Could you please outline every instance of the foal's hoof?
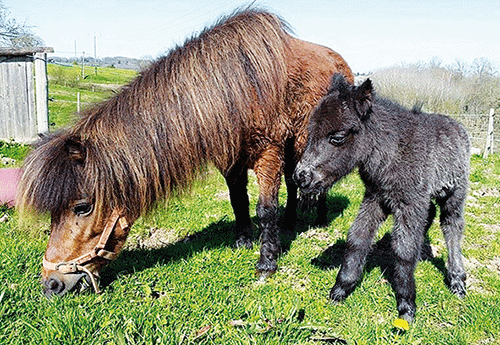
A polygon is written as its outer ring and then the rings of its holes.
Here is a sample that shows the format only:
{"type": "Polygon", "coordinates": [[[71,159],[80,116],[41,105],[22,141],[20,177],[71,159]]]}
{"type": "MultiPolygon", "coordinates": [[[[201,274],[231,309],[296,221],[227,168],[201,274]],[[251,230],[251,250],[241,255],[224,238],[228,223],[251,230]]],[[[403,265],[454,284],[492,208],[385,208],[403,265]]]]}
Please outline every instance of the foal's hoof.
{"type": "Polygon", "coordinates": [[[253,245],[253,243],[251,239],[249,237],[245,236],[241,236],[236,240],[235,245],[235,247],[238,248],[243,248],[252,249],[253,245]]]}
{"type": "Polygon", "coordinates": [[[259,276],[260,275],[266,274],[268,276],[272,275],[277,269],[277,266],[276,261],[273,261],[261,260],[257,263],[256,268],[256,270],[259,276]]]}
{"type": "Polygon", "coordinates": [[[318,217],[315,222],[314,225],[314,226],[318,228],[327,227],[329,225],[328,221],[326,217],[318,217]]]}
{"type": "Polygon", "coordinates": [[[452,282],[450,285],[450,290],[453,294],[457,295],[457,297],[461,298],[465,298],[466,294],[465,283],[462,281],[458,281],[456,282],[452,282]]]}
{"type": "Polygon", "coordinates": [[[411,313],[412,312],[406,312],[408,313],[401,314],[400,313],[399,318],[404,320],[407,321],[408,324],[411,324],[413,321],[415,316],[415,312],[411,313]]]}
{"type": "Polygon", "coordinates": [[[416,305],[412,302],[410,302],[406,300],[402,300],[398,302],[398,306],[397,307],[399,314],[399,318],[406,320],[408,323],[412,323],[415,317],[416,311],[416,305]]]}
{"type": "Polygon", "coordinates": [[[263,283],[267,280],[267,278],[274,274],[275,271],[261,271],[257,269],[256,271],[256,275],[258,279],[258,282],[263,283]]]}
{"type": "Polygon", "coordinates": [[[335,286],[331,289],[330,294],[330,298],[333,302],[338,303],[344,301],[347,297],[348,296],[348,292],[344,289],[338,286],[335,286]]]}

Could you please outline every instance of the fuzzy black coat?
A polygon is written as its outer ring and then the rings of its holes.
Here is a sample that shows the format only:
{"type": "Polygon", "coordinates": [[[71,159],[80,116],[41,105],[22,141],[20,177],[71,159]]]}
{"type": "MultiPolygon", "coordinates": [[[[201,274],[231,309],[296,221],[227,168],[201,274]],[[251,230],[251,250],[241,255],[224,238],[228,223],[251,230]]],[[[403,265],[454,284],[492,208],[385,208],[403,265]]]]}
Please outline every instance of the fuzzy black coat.
{"type": "Polygon", "coordinates": [[[366,188],[365,195],[357,217],[348,234],[347,251],[335,285],[329,296],[335,301],[343,300],[353,291],[361,276],[363,267],[373,239],[380,224],[392,213],[394,220],[394,227],[392,235],[392,247],[395,257],[394,275],[392,282],[395,289],[399,316],[411,322],[415,315],[415,282],[413,276],[425,235],[435,215],[434,201],[441,207],[441,225],[449,252],[448,278],[451,290],[460,297],[465,295],[465,272],[463,267],[460,245],[464,227],[463,211],[468,187],[470,148],[468,133],[461,124],[444,115],[422,113],[419,109],[410,110],[388,100],[376,97],[369,79],[357,88],[350,85],[338,74],[333,80],[328,93],[318,106],[310,121],[310,132],[306,150],[293,176],[304,192],[316,194],[326,192],[332,185],[357,167],[366,188]]]}

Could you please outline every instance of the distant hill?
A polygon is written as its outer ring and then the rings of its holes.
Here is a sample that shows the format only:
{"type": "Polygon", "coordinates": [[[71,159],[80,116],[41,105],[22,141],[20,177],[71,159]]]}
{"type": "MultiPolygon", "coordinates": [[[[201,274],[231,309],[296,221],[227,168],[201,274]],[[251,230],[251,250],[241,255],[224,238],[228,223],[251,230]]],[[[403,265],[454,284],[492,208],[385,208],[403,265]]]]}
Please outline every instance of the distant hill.
{"type": "MultiPolygon", "coordinates": [[[[100,67],[114,67],[120,69],[127,69],[139,71],[142,70],[150,64],[152,60],[146,59],[139,59],[124,57],[118,56],[120,57],[107,57],[95,60],[93,57],[85,57],[85,64],[93,67],[96,63],[100,67]]],[[[49,57],[49,62],[62,65],[67,65],[82,64],[82,57],[77,58],[73,57],[69,58],[61,57],[49,57]]]]}

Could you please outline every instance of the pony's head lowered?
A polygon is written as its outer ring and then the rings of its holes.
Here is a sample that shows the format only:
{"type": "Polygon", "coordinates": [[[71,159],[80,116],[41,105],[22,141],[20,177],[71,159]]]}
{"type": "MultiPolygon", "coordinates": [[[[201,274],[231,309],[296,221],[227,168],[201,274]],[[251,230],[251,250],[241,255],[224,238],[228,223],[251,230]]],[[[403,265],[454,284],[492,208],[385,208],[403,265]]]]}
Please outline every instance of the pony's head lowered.
{"type": "Polygon", "coordinates": [[[18,202],[20,210],[33,209],[39,212],[48,212],[51,216],[51,234],[43,262],[42,281],[46,295],[63,294],[71,290],[83,288],[88,284],[98,291],[96,280],[99,272],[106,262],[115,258],[128,235],[128,219],[133,220],[138,217],[132,210],[124,205],[105,201],[101,193],[114,193],[95,187],[106,182],[107,178],[99,175],[96,159],[88,159],[96,148],[89,140],[85,141],[70,132],[62,132],[57,134],[43,138],[25,161],[24,174],[19,185],[18,202]],[[104,181],[99,181],[101,176],[104,181]]]}

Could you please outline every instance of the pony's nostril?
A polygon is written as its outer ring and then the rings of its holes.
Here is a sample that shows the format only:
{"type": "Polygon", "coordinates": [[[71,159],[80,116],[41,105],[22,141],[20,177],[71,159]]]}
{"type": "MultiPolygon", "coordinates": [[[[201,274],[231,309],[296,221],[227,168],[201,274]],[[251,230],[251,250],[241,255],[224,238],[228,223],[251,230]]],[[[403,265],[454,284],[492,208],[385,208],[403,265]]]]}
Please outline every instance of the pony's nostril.
{"type": "Polygon", "coordinates": [[[48,283],[47,285],[48,289],[54,291],[54,290],[58,290],[59,288],[59,284],[55,279],[51,279],[48,283]]]}
{"type": "Polygon", "coordinates": [[[63,292],[65,286],[63,281],[56,277],[51,277],[46,283],[46,292],[48,295],[59,294],[63,292]]]}

